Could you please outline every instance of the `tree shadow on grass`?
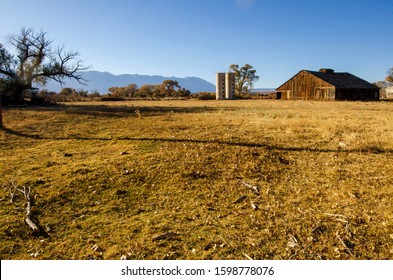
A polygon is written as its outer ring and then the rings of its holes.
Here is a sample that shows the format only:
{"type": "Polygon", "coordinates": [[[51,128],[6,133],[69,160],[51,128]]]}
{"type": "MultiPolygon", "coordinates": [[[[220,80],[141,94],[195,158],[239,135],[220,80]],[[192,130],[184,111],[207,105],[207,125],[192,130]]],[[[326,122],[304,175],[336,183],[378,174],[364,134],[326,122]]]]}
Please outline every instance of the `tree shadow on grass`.
{"type": "MultiPolygon", "coordinates": [[[[10,135],[27,138],[41,140],[76,140],[87,141],[91,140],[106,141],[154,141],[180,143],[216,144],[221,145],[244,147],[254,147],[280,151],[306,152],[327,153],[367,153],[378,154],[393,153],[393,149],[385,149],[377,146],[373,146],[357,149],[331,149],[308,147],[292,147],[273,145],[266,143],[239,142],[221,140],[195,139],[148,137],[82,137],[78,136],[58,137],[49,137],[36,134],[30,134],[13,130],[9,128],[3,127],[0,130],[10,135]]],[[[23,107],[22,110],[58,111],[64,112],[68,114],[87,115],[98,117],[135,117],[137,110],[142,116],[157,116],[165,114],[186,113],[186,114],[210,112],[220,110],[231,111],[237,109],[232,107],[213,107],[201,106],[197,107],[163,106],[144,106],[112,105],[100,104],[94,105],[89,104],[87,105],[63,105],[44,107],[23,107]]]]}
{"type": "Polygon", "coordinates": [[[29,134],[17,131],[11,129],[6,127],[2,127],[0,130],[1,131],[5,132],[7,134],[16,136],[21,137],[35,139],[48,139],[41,136],[42,135],[33,134],[29,134]]]}
{"type": "Polygon", "coordinates": [[[136,111],[138,111],[140,115],[138,116],[157,116],[171,114],[188,114],[199,113],[212,112],[224,109],[226,111],[230,111],[235,110],[235,108],[229,107],[220,107],[220,108],[204,106],[189,106],[191,107],[183,106],[156,106],[122,105],[112,104],[114,105],[99,104],[93,105],[90,104],[86,105],[60,105],[44,107],[19,107],[23,110],[38,111],[47,111],[62,112],[73,115],[81,115],[97,117],[110,117],[115,118],[132,117],[136,116],[136,111]]]}
{"type": "Polygon", "coordinates": [[[113,117],[124,117],[135,116],[136,111],[138,111],[142,117],[145,116],[156,116],[168,114],[175,114],[184,113],[188,114],[197,113],[211,112],[219,110],[217,108],[209,107],[184,107],[174,106],[176,107],[168,106],[113,106],[99,105],[95,106],[87,105],[83,105],[81,106],[67,106],[67,113],[71,114],[86,115],[98,116],[113,117]]]}
{"type": "Polygon", "coordinates": [[[65,140],[92,141],[156,141],[161,142],[184,143],[211,144],[242,147],[259,148],[263,148],[269,150],[281,151],[298,152],[332,153],[358,153],[381,154],[393,153],[393,149],[386,149],[379,147],[373,146],[357,149],[330,149],[307,147],[292,147],[273,145],[263,143],[243,142],[239,142],[220,140],[197,139],[187,138],[171,138],[149,137],[82,137],[78,136],[58,137],[44,137],[40,135],[19,132],[6,128],[1,129],[6,133],[20,137],[42,140],[56,140],[60,141],[65,140]]]}

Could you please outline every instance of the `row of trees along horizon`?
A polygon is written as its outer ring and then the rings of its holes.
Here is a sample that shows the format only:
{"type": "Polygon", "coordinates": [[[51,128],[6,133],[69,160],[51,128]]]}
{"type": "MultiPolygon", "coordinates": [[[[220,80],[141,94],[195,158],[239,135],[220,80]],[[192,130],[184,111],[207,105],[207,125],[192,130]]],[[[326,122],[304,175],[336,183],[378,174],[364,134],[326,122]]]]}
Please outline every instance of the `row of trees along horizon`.
{"type": "MultiPolygon", "coordinates": [[[[45,31],[36,32],[32,29],[23,28],[19,34],[11,35],[8,42],[8,49],[5,44],[0,43],[0,88],[3,102],[14,103],[21,102],[26,96],[35,102],[39,90],[35,86],[41,87],[45,85],[50,79],[58,82],[63,85],[66,78],[74,79],[84,85],[87,81],[82,78],[81,72],[88,69],[79,58],[79,53],[75,51],[67,51],[64,46],[52,47],[53,41],[47,39],[45,31]]],[[[110,95],[114,97],[154,97],[158,98],[165,97],[186,97],[191,95],[189,90],[181,87],[176,80],[165,80],[161,85],[144,85],[139,88],[134,84],[123,87],[116,87],[116,85],[108,90],[110,95]]],[[[239,69],[239,65],[231,64],[230,69],[236,74],[237,84],[240,86],[236,87],[238,95],[247,93],[252,84],[260,78],[255,75],[256,71],[251,65],[247,64],[239,69]]],[[[85,95],[84,92],[76,91],[80,94],[85,95]]],[[[48,92],[44,91],[41,96],[48,92]]],[[[68,88],[64,93],[69,92],[68,88]]]]}
{"type": "MultiPolygon", "coordinates": [[[[66,102],[92,100],[113,101],[117,101],[129,99],[140,99],[147,98],[151,99],[170,98],[185,98],[191,96],[191,92],[188,90],[179,86],[177,81],[170,80],[166,80],[161,84],[157,84],[153,85],[147,84],[139,88],[136,84],[130,84],[124,87],[111,87],[108,89],[108,93],[104,94],[94,91],[90,92],[86,90],[67,87],[62,88],[59,92],[51,91],[44,89],[39,90],[35,88],[23,91],[20,99],[5,91],[2,97],[3,105],[19,105],[23,104],[38,105],[53,105],[59,102],[66,102]]],[[[194,96],[197,97],[200,95],[206,93],[198,93],[194,96]]]]}
{"type": "MultiPolygon", "coordinates": [[[[79,53],[75,51],[67,51],[63,45],[56,47],[52,46],[53,41],[47,39],[45,31],[37,32],[30,28],[22,28],[19,34],[11,35],[7,47],[0,42],[0,129],[4,129],[2,115],[2,104],[16,104],[25,103],[42,105],[83,98],[100,98],[104,100],[119,100],[127,98],[176,98],[197,97],[201,99],[215,99],[215,94],[206,92],[191,96],[190,91],[180,86],[176,80],[166,80],[160,85],[144,85],[139,88],[134,84],[130,84],[124,87],[112,87],[108,89],[109,93],[103,96],[96,92],[90,94],[86,91],[64,88],[60,93],[50,92],[46,90],[37,91],[36,85],[43,86],[50,80],[56,81],[64,86],[64,79],[74,79],[84,85],[87,81],[82,78],[81,72],[88,69],[79,58],[79,53]]],[[[253,84],[259,79],[253,66],[246,64],[242,67],[232,63],[228,69],[235,74],[235,97],[240,98],[249,97],[249,91],[253,84]]],[[[388,72],[386,81],[393,82],[393,67],[388,72]]]]}
{"type": "MultiPolygon", "coordinates": [[[[82,76],[80,72],[88,69],[79,58],[79,53],[75,51],[69,51],[65,49],[64,44],[57,47],[52,46],[53,41],[47,39],[45,31],[36,32],[31,28],[22,28],[19,34],[10,35],[7,49],[5,44],[0,43],[0,128],[4,128],[2,114],[2,103],[17,104],[29,102],[31,104],[50,104],[53,98],[74,96],[89,96],[88,92],[74,90],[68,88],[64,89],[58,94],[43,90],[39,92],[35,85],[43,86],[50,80],[58,81],[63,86],[65,79],[73,79],[83,84],[87,83],[82,76]]],[[[177,81],[167,80],[160,85],[143,85],[139,89],[133,84],[123,87],[111,87],[106,97],[110,99],[133,97],[153,97],[157,98],[164,97],[187,97],[191,95],[190,91],[180,86],[177,81]]],[[[245,85],[251,85],[254,81],[249,77],[245,77],[237,80],[245,85]]],[[[238,70],[239,76],[245,73],[239,70],[246,70],[246,73],[254,74],[254,78],[258,78],[250,65],[247,66],[253,71],[248,71],[246,66],[238,70]]],[[[240,89],[240,95],[244,88],[243,85],[240,89]]],[[[97,96],[97,92],[91,95],[97,96]]],[[[206,92],[204,96],[209,96],[206,92]]]]}
{"type": "MultiPolygon", "coordinates": [[[[204,100],[211,99],[215,99],[216,97],[214,92],[201,92],[191,95],[191,92],[180,85],[178,81],[168,79],[170,80],[165,80],[160,84],[147,84],[143,85],[139,88],[137,84],[133,83],[123,87],[113,86],[108,89],[108,93],[102,95],[97,91],[90,93],[85,90],[78,90],[67,87],[62,89],[59,93],[42,90],[35,95],[40,100],[44,100],[52,102],[61,102],[85,100],[89,98],[92,99],[99,99],[105,101],[116,101],[137,98],[135,99],[146,98],[151,99],[174,98],[187,98],[192,97],[204,100]]],[[[250,90],[252,86],[260,77],[256,75],[256,71],[251,65],[246,64],[242,67],[233,63],[229,68],[235,75],[235,93],[237,98],[250,98],[250,90]]]]}
{"type": "Polygon", "coordinates": [[[170,98],[185,98],[190,96],[191,92],[179,85],[178,81],[170,80],[166,80],[159,84],[151,85],[147,84],[140,87],[133,83],[123,87],[119,87],[115,86],[108,89],[108,93],[104,94],[97,92],[99,91],[90,92],[67,87],[63,88],[59,93],[43,89],[37,93],[36,98],[46,100],[52,102],[56,102],[79,101],[92,99],[106,101],[116,101],[130,99],[134,99],[147,98],[151,99],[170,98]]]}
{"type": "MultiPolygon", "coordinates": [[[[107,94],[102,94],[96,91],[90,93],[85,90],[79,90],[67,87],[63,88],[59,93],[49,91],[44,89],[38,92],[35,96],[36,98],[50,102],[56,102],[79,101],[89,99],[99,99],[105,101],[114,101],[130,99],[141,99],[184,98],[188,98],[192,97],[204,100],[209,99],[215,99],[216,97],[214,92],[200,92],[192,95],[188,89],[182,88],[177,80],[165,80],[160,84],[147,84],[143,85],[139,88],[137,84],[133,83],[123,87],[114,86],[109,88],[107,94]]],[[[260,78],[256,75],[256,71],[251,65],[247,64],[241,68],[237,65],[233,64],[229,68],[234,72],[237,79],[235,87],[236,95],[239,98],[250,98],[249,91],[254,82],[260,78]]]]}

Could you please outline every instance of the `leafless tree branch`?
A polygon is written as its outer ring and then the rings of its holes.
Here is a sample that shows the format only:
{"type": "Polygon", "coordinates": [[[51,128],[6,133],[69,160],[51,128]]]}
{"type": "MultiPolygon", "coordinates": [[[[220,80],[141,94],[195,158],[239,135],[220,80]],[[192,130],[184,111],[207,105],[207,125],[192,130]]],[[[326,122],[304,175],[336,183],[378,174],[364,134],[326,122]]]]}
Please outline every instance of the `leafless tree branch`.
{"type": "Polygon", "coordinates": [[[14,182],[10,182],[9,186],[10,196],[11,196],[10,201],[12,203],[18,208],[16,209],[22,209],[22,207],[18,206],[14,200],[15,197],[17,193],[21,193],[23,196],[26,203],[25,209],[26,215],[25,221],[28,226],[32,229],[33,233],[40,233],[43,231],[36,219],[32,210],[33,202],[32,198],[31,197],[31,187],[22,186],[21,188],[17,186],[14,182]]]}
{"type": "Polygon", "coordinates": [[[13,90],[15,99],[22,99],[22,91],[33,89],[33,83],[45,84],[48,78],[63,84],[66,78],[77,80],[79,83],[84,84],[87,82],[79,72],[90,68],[83,66],[82,61],[78,59],[79,53],[75,51],[67,51],[63,45],[55,49],[51,48],[52,42],[46,38],[46,33],[41,31],[36,33],[31,29],[22,28],[20,34],[9,37],[10,45],[14,47],[15,51],[14,57],[0,44],[0,75],[13,81],[13,90]]]}

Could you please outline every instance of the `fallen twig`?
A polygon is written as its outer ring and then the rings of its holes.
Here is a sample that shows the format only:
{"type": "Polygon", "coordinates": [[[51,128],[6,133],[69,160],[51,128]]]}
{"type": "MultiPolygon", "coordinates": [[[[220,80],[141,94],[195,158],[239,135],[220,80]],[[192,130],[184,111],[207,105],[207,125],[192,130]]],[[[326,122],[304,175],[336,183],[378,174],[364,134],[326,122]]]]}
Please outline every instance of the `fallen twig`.
{"type": "Polygon", "coordinates": [[[23,186],[24,188],[24,195],[27,202],[26,211],[26,218],[25,220],[26,222],[34,232],[39,232],[40,230],[39,226],[35,223],[33,221],[33,214],[31,210],[32,202],[30,196],[31,189],[29,186],[27,191],[25,186],[23,186]]]}
{"type": "Polygon", "coordinates": [[[247,254],[245,253],[243,253],[243,257],[244,256],[249,260],[255,260],[247,254]]]}
{"type": "Polygon", "coordinates": [[[234,204],[239,203],[246,199],[248,197],[245,195],[243,195],[241,196],[234,201],[234,204]]]}
{"type": "Polygon", "coordinates": [[[251,202],[251,206],[253,210],[258,210],[258,205],[253,202],[251,202]]]}
{"type": "Polygon", "coordinates": [[[343,215],[339,214],[324,213],[324,215],[330,216],[333,217],[343,218],[347,219],[347,217],[343,215]]]}
{"type": "Polygon", "coordinates": [[[297,247],[299,246],[298,241],[295,236],[292,235],[291,234],[287,243],[288,247],[295,248],[293,247],[297,247]]]}
{"type": "Polygon", "coordinates": [[[350,247],[348,247],[348,246],[342,238],[337,234],[337,237],[338,239],[344,247],[353,258],[355,256],[350,247]]]}
{"type": "Polygon", "coordinates": [[[251,190],[256,194],[259,195],[260,193],[258,187],[250,184],[243,181],[244,182],[241,182],[243,185],[247,187],[251,190]]]}
{"type": "Polygon", "coordinates": [[[336,221],[338,221],[348,224],[349,222],[347,217],[343,215],[339,214],[324,213],[324,215],[331,216],[329,217],[334,217],[336,221]]]}
{"type": "MultiPolygon", "coordinates": [[[[33,233],[40,233],[42,230],[37,221],[36,223],[35,220],[34,214],[32,210],[33,202],[31,196],[30,197],[31,191],[31,187],[28,187],[24,186],[20,188],[15,184],[12,181],[11,184],[12,188],[10,188],[11,199],[10,200],[11,203],[15,204],[14,199],[16,192],[18,192],[22,193],[26,201],[26,206],[25,210],[26,212],[26,216],[25,221],[29,227],[33,230],[33,233]]],[[[22,208],[17,205],[15,205],[19,208],[22,208]]]]}

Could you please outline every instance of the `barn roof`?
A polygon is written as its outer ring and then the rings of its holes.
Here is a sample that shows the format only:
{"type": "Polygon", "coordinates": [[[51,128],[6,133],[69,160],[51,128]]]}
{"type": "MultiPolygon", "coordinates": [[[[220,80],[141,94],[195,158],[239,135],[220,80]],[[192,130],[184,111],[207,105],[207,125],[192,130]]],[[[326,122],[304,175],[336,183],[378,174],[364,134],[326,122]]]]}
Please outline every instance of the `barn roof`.
{"type": "Polygon", "coordinates": [[[340,89],[355,89],[353,88],[362,89],[376,89],[378,88],[374,85],[356,76],[346,72],[323,71],[315,71],[303,70],[313,75],[334,86],[340,89]]]}

